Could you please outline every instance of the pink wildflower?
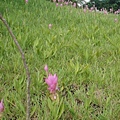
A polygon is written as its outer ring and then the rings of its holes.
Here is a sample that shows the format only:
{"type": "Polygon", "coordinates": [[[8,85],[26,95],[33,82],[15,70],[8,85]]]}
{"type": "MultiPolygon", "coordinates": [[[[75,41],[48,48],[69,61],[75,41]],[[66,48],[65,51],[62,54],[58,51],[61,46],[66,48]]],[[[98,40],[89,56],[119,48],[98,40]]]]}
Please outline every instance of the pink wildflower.
{"type": "Polygon", "coordinates": [[[45,65],[44,69],[47,73],[48,71],[48,67],[49,66],[45,65]]]}
{"type": "Polygon", "coordinates": [[[86,9],[83,9],[84,12],[86,12],[86,9]]]}
{"type": "Polygon", "coordinates": [[[120,13],[120,9],[116,10],[119,12],[117,13],[120,13]]]}
{"type": "Polygon", "coordinates": [[[56,7],[57,6],[60,4],[56,3],[56,7]]]}
{"type": "Polygon", "coordinates": [[[108,14],[107,10],[105,10],[103,11],[106,16],[108,14]]]}
{"type": "Polygon", "coordinates": [[[103,12],[103,9],[101,7],[100,11],[103,12]]]}
{"type": "Polygon", "coordinates": [[[86,6],[85,4],[85,9],[89,10],[87,9],[89,9],[87,4],[86,6]]]}
{"type": "Polygon", "coordinates": [[[76,7],[78,5],[75,3],[74,2],[73,7],[76,7]]]}
{"type": "Polygon", "coordinates": [[[53,0],[53,2],[56,2],[56,0],[53,0]]]}
{"type": "Polygon", "coordinates": [[[61,0],[58,0],[58,2],[61,2],[61,0]]]}
{"type": "Polygon", "coordinates": [[[115,14],[117,14],[116,10],[114,13],[115,14]]]}
{"type": "Polygon", "coordinates": [[[93,11],[94,9],[95,8],[91,7],[90,10],[93,11]]]}
{"type": "Polygon", "coordinates": [[[45,83],[46,82],[48,86],[48,91],[49,89],[50,93],[55,93],[57,89],[58,79],[57,75],[55,73],[54,75],[50,74],[49,73],[48,78],[45,79],[45,83]]]}
{"type": "Polygon", "coordinates": [[[118,14],[119,12],[120,11],[115,11],[115,14],[118,14]]]}
{"type": "Polygon", "coordinates": [[[70,1],[69,3],[72,5],[74,3],[70,1]]]}
{"type": "Polygon", "coordinates": [[[28,0],[25,0],[26,3],[28,3],[28,0]]]}
{"type": "Polygon", "coordinates": [[[4,110],[4,107],[3,100],[1,100],[0,103],[0,112],[1,114],[4,110]]]}
{"type": "Polygon", "coordinates": [[[113,11],[113,9],[111,7],[110,10],[111,14],[113,11]]]}
{"type": "Polygon", "coordinates": [[[116,18],[113,20],[116,22],[118,22],[118,19],[116,18]]]}
{"type": "Polygon", "coordinates": [[[50,30],[52,28],[52,24],[50,24],[48,26],[50,30]]]}
{"type": "Polygon", "coordinates": [[[47,77],[49,73],[48,70],[48,66],[46,65],[45,64],[44,69],[46,71],[47,77]]]}
{"type": "Polygon", "coordinates": [[[62,7],[63,5],[61,2],[60,6],[62,7]]]}
{"type": "Polygon", "coordinates": [[[68,5],[68,2],[65,1],[64,4],[67,5],[68,5]]]}

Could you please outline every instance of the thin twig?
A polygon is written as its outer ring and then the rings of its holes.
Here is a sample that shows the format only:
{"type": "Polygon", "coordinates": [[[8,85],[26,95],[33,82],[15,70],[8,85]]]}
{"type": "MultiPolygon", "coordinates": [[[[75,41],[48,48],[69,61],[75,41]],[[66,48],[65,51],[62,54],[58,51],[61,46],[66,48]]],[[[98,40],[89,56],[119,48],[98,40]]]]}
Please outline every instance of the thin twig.
{"type": "Polygon", "coordinates": [[[18,48],[19,51],[21,55],[24,65],[25,71],[26,69],[27,82],[27,86],[26,90],[27,94],[27,105],[26,116],[26,120],[30,120],[30,80],[31,82],[30,77],[30,73],[26,62],[24,52],[23,53],[22,49],[19,44],[17,40],[9,26],[5,19],[3,18],[1,14],[0,13],[0,18],[4,24],[7,28],[8,31],[13,39],[13,40],[18,48]]]}

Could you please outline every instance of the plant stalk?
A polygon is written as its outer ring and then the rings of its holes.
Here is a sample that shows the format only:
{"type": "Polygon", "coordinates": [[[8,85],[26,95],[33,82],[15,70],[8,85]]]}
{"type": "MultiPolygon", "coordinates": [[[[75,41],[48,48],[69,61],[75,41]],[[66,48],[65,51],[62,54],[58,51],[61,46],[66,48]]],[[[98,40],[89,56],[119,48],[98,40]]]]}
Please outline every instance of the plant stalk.
{"type": "Polygon", "coordinates": [[[17,40],[15,36],[9,26],[5,19],[3,18],[1,14],[0,13],[0,18],[6,27],[12,38],[16,45],[17,46],[22,58],[25,70],[26,70],[27,84],[26,88],[27,98],[27,103],[26,116],[26,120],[30,120],[30,81],[31,81],[30,77],[30,73],[26,62],[24,53],[17,40]]]}

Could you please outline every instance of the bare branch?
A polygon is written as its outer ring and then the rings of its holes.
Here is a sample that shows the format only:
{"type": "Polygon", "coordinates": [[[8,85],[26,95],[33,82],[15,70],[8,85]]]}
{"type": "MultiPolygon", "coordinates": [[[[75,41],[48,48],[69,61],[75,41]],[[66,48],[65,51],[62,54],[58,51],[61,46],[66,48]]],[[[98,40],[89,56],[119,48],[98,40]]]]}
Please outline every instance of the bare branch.
{"type": "Polygon", "coordinates": [[[3,18],[1,14],[0,13],[0,18],[4,24],[7,28],[7,29],[11,36],[16,45],[17,46],[22,58],[25,70],[26,70],[27,82],[27,86],[26,90],[27,94],[27,105],[26,116],[26,120],[30,120],[30,80],[31,82],[30,77],[30,73],[26,62],[24,52],[23,53],[22,49],[19,44],[17,40],[9,26],[5,19],[3,18]]]}

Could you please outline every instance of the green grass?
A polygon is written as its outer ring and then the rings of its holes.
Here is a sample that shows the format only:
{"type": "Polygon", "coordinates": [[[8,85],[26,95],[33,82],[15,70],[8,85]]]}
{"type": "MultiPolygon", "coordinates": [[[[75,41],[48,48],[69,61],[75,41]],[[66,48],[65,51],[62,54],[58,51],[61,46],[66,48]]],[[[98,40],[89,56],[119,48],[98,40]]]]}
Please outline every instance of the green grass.
{"type": "MultiPolygon", "coordinates": [[[[11,2],[8,0],[2,0],[0,3],[1,7],[0,10],[4,17],[8,22],[22,48],[25,53],[26,58],[31,74],[31,119],[36,120],[73,120],[120,120],[120,47],[120,15],[105,15],[101,13],[89,12],[84,13],[82,10],[71,7],[63,6],[65,7],[56,7],[54,3],[48,2],[44,0],[31,0],[28,4],[24,4],[24,1],[11,2]],[[43,81],[45,76],[44,65],[47,64],[52,74],[56,73],[58,77],[60,91],[58,93],[59,97],[59,101],[55,102],[50,100],[46,84],[43,81]],[[49,29],[48,26],[51,22],[53,28],[49,29]],[[119,22],[113,22],[116,17],[119,22]]],[[[20,54],[7,30],[1,20],[0,25],[0,94],[0,99],[4,98],[5,110],[3,116],[3,120],[25,120],[26,114],[26,75],[20,54]]]]}

